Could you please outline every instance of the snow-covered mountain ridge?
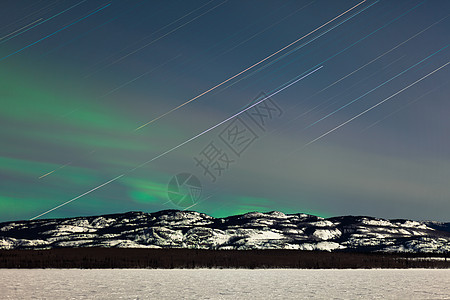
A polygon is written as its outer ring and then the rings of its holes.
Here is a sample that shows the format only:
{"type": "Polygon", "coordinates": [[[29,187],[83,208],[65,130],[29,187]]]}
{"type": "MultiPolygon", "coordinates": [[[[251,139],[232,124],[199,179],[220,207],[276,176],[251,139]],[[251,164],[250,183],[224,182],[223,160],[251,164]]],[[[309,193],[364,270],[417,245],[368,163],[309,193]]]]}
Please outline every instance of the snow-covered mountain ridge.
{"type": "Polygon", "coordinates": [[[25,221],[16,221],[0,223],[0,249],[45,249],[65,247],[111,247],[134,248],[184,248],[207,249],[235,249],[239,250],[258,249],[286,249],[343,251],[376,251],[426,253],[450,253],[450,223],[430,222],[421,222],[406,220],[390,220],[359,216],[344,216],[324,219],[316,216],[304,214],[285,214],[278,212],[260,213],[256,212],[222,218],[215,218],[201,213],[189,211],[166,210],[154,213],[134,212],[99,216],[25,221]]]}

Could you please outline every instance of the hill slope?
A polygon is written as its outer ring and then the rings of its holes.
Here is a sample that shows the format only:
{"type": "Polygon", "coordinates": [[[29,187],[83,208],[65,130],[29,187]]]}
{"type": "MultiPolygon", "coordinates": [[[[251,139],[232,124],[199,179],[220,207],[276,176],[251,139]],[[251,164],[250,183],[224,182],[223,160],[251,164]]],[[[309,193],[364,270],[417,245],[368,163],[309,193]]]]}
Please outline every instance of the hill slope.
{"type": "Polygon", "coordinates": [[[295,249],[306,250],[390,252],[435,253],[450,253],[450,223],[428,222],[421,222],[406,220],[390,220],[368,217],[343,216],[324,219],[316,216],[304,214],[284,214],[280,212],[259,213],[255,212],[223,218],[215,218],[202,213],[186,211],[167,210],[153,213],[133,212],[99,216],[27,221],[17,221],[0,223],[0,249],[46,249],[68,247],[161,248],[230,249],[240,250],[261,249],[295,249]]]}

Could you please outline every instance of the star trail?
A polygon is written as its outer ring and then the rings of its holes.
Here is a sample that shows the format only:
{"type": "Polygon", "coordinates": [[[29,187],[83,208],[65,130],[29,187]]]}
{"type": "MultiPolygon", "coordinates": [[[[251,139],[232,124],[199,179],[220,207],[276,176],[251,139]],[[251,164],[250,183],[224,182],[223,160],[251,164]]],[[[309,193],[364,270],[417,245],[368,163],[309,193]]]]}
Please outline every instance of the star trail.
{"type": "Polygon", "coordinates": [[[322,216],[347,215],[370,215],[388,218],[431,219],[448,221],[450,189],[449,95],[450,61],[450,2],[445,0],[343,0],[237,1],[233,0],[173,1],[50,1],[9,0],[0,2],[0,220],[51,218],[166,209],[194,209],[217,217],[254,211],[304,212],[322,216]],[[188,207],[170,200],[169,182],[179,174],[189,174],[202,183],[188,207]]]}

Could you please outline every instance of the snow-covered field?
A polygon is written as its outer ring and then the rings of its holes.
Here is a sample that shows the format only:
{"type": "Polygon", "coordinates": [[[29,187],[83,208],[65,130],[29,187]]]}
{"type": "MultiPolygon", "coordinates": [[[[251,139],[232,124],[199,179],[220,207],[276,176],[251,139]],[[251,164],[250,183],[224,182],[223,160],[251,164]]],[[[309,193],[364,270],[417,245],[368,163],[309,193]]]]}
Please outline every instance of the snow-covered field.
{"type": "Polygon", "coordinates": [[[173,299],[450,299],[450,270],[409,269],[405,270],[317,270],[271,269],[266,270],[200,269],[190,270],[116,269],[88,270],[66,269],[1,269],[0,274],[0,299],[173,299]]]}

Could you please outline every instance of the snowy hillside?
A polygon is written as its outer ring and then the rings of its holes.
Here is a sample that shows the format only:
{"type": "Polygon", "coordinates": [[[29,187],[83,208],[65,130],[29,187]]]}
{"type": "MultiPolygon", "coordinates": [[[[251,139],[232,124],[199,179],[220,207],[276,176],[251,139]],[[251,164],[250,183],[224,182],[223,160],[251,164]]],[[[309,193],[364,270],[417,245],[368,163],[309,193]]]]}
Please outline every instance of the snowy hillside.
{"type": "Polygon", "coordinates": [[[279,249],[369,251],[433,253],[450,253],[450,223],[426,222],[419,222],[407,220],[389,220],[367,217],[342,216],[326,219],[306,214],[284,214],[280,212],[258,213],[251,213],[223,218],[216,218],[195,212],[167,210],[154,213],[133,212],[102,216],[10,222],[0,223],[0,249],[45,249],[61,247],[111,247],[134,248],[190,248],[213,249],[279,249]]]}

